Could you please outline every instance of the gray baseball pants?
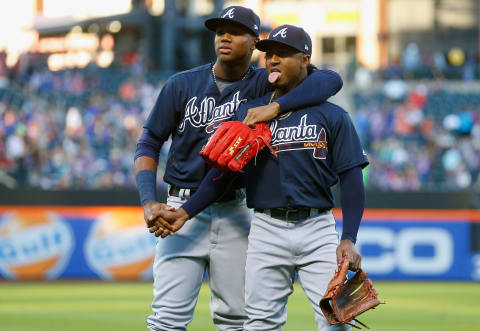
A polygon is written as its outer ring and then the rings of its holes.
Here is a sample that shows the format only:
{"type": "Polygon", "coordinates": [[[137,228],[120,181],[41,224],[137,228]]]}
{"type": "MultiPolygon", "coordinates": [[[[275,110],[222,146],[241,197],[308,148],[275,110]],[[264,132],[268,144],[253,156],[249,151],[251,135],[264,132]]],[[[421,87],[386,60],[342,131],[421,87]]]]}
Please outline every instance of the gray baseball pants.
{"type": "MultiPolygon", "coordinates": [[[[253,211],[247,208],[244,194],[238,194],[237,200],[221,203],[214,203],[194,218],[190,220],[173,236],[158,240],[153,268],[154,282],[154,297],[152,307],[153,314],[146,319],[149,330],[171,331],[176,330],[187,330],[187,325],[191,322],[205,270],[208,270],[211,293],[210,304],[210,310],[214,323],[219,331],[238,331],[243,330],[243,325],[246,318],[244,300],[245,265],[248,234],[253,211]]],[[[169,196],[166,203],[178,209],[185,201],[177,197],[169,196]]]]}
{"type": "Polygon", "coordinates": [[[339,243],[333,215],[330,211],[296,222],[290,222],[276,219],[262,213],[255,212],[249,236],[246,269],[246,310],[248,318],[245,324],[245,331],[280,331],[287,320],[287,303],[289,295],[293,292],[294,274],[298,272],[298,279],[314,310],[318,331],[337,330],[351,330],[351,326],[330,326],[319,308],[319,303],[337,267],[336,256],[336,249],[339,243]]]}

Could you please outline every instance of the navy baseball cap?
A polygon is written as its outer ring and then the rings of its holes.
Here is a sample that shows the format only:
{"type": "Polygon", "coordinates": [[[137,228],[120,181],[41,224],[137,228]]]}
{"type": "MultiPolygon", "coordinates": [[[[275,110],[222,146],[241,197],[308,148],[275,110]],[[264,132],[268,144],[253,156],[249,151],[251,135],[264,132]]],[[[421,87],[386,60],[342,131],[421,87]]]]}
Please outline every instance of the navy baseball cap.
{"type": "Polygon", "coordinates": [[[260,41],[256,43],[256,48],[262,51],[266,52],[270,50],[273,46],[280,44],[286,45],[291,47],[305,54],[310,55],[312,54],[312,44],[311,39],[307,32],[303,28],[286,24],[288,25],[282,25],[276,28],[271,31],[268,38],[260,41]]]}
{"type": "Polygon", "coordinates": [[[260,30],[260,20],[259,16],[254,13],[251,9],[245,7],[239,6],[231,6],[226,8],[221,11],[218,17],[207,19],[205,22],[205,26],[210,30],[215,32],[218,27],[230,23],[236,23],[242,25],[258,37],[260,30]]]}

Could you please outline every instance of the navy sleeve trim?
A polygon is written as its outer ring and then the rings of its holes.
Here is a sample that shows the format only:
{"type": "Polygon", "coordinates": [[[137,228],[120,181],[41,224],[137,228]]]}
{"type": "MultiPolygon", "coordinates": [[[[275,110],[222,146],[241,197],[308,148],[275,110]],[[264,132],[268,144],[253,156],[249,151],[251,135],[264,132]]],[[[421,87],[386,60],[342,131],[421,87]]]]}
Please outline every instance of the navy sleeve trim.
{"type": "Polygon", "coordinates": [[[365,156],[365,159],[350,164],[336,170],[336,173],[339,174],[343,173],[351,169],[356,167],[360,167],[362,169],[368,166],[369,164],[368,158],[367,160],[365,156]]]}
{"type": "Polygon", "coordinates": [[[141,156],[147,156],[153,158],[158,164],[159,156],[160,152],[163,144],[163,142],[156,137],[149,129],[145,128],[141,136],[138,141],[136,150],[134,160],[141,156]]]}

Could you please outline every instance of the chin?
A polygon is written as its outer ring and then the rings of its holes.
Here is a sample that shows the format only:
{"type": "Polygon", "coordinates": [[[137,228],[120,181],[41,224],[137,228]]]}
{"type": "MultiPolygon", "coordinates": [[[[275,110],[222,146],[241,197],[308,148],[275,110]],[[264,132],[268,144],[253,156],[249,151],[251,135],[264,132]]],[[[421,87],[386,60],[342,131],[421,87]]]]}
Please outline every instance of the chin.
{"type": "Polygon", "coordinates": [[[229,55],[225,54],[217,53],[217,58],[223,61],[227,61],[231,59],[231,54],[227,54],[229,55]]]}
{"type": "Polygon", "coordinates": [[[278,81],[272,84],[276,89],[282,89],[287,88],[289,84],[282,83],[278,81]]]}

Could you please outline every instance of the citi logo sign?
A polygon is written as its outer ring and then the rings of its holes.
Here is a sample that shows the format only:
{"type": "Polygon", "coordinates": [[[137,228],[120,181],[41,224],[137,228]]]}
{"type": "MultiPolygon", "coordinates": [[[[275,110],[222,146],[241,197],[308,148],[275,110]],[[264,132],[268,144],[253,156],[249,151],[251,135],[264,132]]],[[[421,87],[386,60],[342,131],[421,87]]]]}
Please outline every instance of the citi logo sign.
{"type": "Polygon", "coordinates": [[[275,37],[277,37],[279,34],[282,38],[286,38],[287,34],[287,30],[288,28],[286,27],[280,30],[272,36],[275,37]]]}

